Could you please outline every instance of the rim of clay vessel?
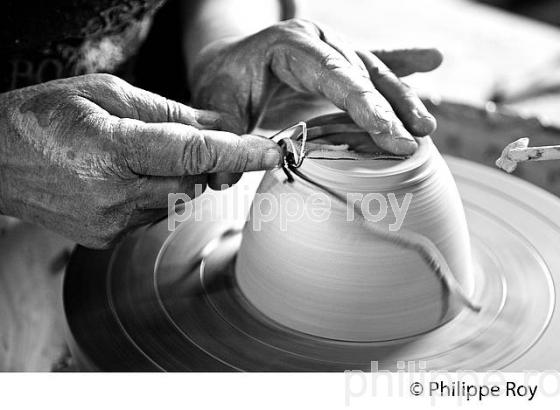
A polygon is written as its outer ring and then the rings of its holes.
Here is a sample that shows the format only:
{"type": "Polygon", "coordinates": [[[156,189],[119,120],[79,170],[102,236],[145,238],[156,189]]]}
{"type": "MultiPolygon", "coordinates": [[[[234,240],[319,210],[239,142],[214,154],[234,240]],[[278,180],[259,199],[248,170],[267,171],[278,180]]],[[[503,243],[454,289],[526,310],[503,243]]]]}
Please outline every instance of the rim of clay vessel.
{"type": "MultiPolygon", "coordinates": [[[[414,138],[418,145],[417,149],[411,156],[400,159],[366,159],[336,160],[305,158],[302,164],[301,169],[305,174],[322,184],[338,190],[346,191],[349,186],[356,190],[368,190],[372,189],[383,190],[405,187],[410,184],[414,184],[428,178],[436,169],[430,166],[434,158],[435,147],[430,137],[414,138]],[[344,186],[337,182],[341,175],[344,174],[344,186]]],[[[313,118],[307,122],[308,130],[325,125],[342,124],[354,124],[348,115],[344,113],[336,113],[313,118]]],[[[386,152],[378,146],[367,132],[355,132],[349,132],[344,141],[351,146],[353,138],[366,138],[377,151],[386,152]]],[[[340,130],[330,135],[344,136],[347,132],[340,130]]],[[[329,140],[328,133],[321,140],[329,140]]]]}
{"type": "MultiPolygon", "coordinates": [[[[374,187],[378,189],[393,189],[397,186],[401,187],[419,182],[429,177],[435,170],[429,166],[432,159],[432,154],[434,147],[430,137],[417,138],[418,148],[414,154],[408,158],[393,160],[376,159],[356,160],[341,160],[305,159],[301,168],[305,174],[317,181],[334,188],[345,189],[336,182],[340,175],[344,174],[346,186],[351,186],[355,189],[370,189],[374,187]]],[[[353,137],[349,135],[349,140],[353,137]]]]}

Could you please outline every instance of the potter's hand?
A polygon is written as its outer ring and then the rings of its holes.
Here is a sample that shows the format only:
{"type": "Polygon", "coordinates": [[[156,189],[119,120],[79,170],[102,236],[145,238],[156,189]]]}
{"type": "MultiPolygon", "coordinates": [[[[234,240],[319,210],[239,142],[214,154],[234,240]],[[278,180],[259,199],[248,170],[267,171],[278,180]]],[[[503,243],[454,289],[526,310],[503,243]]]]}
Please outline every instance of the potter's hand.
{"type": "Polygon", "coordinates": [[[397,75],[408,75],[418,71],[429,71],[439,66],[442,57],[438,50],[430,49],[372,53],[368,51],[356,51],[313,23],[301,20],[291,20],[270,27],[252,36],[239,40],[225,40],[213,43],[203,49],[190,74],[190,79],[195,103],[202,107],[228,114],[226,126],[232,131],[238,133],[247,132],[258,118],[271,92],[279,85],[286,85],[298,91],[323,95],[339,107],[347,111],[356,123],[369,132],[376,144],[393,153],[406,154],[413,153],[417,145],[411,135],[424,136],[435,130],[435,122],[415,93],[398,79],[397,75]]]}
{"type": "Polygon", "coordinates": [[[219,128],[221,119],[215,112],[196,110],[134,87],[113,76],[95,74],[51,82],[6,93],[0,95],[0,213],[41,224],[87,246],[104,247],[111,244],[130,228],[167,215],[167,193],[180,192],[194,197],[196,184],[206,185],[206,173],[233,172],[272,168],[280,163],[280,153],[276,144],[264,138],[249,135],[241,137],[227,132],[209,130],[219,128]]]}

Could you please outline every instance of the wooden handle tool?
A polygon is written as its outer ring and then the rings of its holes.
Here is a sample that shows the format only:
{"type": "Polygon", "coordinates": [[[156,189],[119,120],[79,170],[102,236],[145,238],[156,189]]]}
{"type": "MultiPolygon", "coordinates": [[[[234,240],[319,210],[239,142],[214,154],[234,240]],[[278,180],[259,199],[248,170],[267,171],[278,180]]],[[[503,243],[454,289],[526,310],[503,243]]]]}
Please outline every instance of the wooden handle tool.
{"type": "Polygon", "coordinates": [[[516,169],[518,162],[533,161],[560,160],[560,145],[533,147],[529,147],[529,138],[525,137],[517,140],[511,143],[504,148],[500,157],[496,161],[495,165],[509,173],[513,172],[516,169]]]}

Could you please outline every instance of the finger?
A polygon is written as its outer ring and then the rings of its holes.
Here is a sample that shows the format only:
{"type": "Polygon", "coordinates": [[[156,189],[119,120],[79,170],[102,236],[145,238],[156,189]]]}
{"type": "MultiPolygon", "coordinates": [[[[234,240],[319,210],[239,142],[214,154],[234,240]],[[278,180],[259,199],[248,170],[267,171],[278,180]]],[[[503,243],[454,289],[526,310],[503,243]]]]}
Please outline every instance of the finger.
{"type": "Polygon", "coordinates": [[[417,149],[417,144],[390,107],[389,103],[385,99],[374,87],[368,75],[351,64],[337,52],[324,42],[304,39],[289,49],[285,47],[276,49],[272,66],[273,71],[280,80],[296,88],[302,88],[307,91],[323,95],[340,108],[347,111],[354,121],[365,130],[369,132],[373,139],[381,148],[396,154],[411,154],[417,149]]]}
{"type": "MultiPolygon", "coordinates": [[[[329,32],[324,28],[317,26],[321,39],[342,54],[352,66],[368,73],[375,87],[388,101],[409,132],[416,136],[424,136],[434,131],[436,127],[436,122],[415,93],[411,90],[409,86],[401,82],[382,62],[369,52],[365,56],[363,52],[353,50],[334,34],[329,32]],[[379,85],[375,80],[379,79],[379,85]],[[375,74],[375,79],[371,74],[375,74]]],[[[418,49],[417,51],[423,51],[423,53],[411,53],[421,55],[424,59],[420,59],[415,68],[426,68],[436,61],[427,59],[426,57],[433,57],[434,52],[441,57],[437,49],[418,49]]],[[[395,63],[400,55],[402,63],[402,56],[407,50],[399,50],[395,53],[387,52],[395,63]]]]}
{"type": "Polygon", "coordinates": [[[420,136],[424,136],[434,131],[436,127],[436,120],[428,111],[418,96],[405,84],[380,60],[374,55],[366,51],[358,51],[357,53],[363,61],[375,86],[388,101],[394,110],[407,128],[413,135],[420,136]]]}
{"type": "Polygon", "coordinates": [[[142,89],[133,86],[113,76],[100,76],[105,82],[105,87],[101,88],[102,92],[96,94],[92,93],[86,95],[89,99],[112,115],[122,118],[136,119],[145,122],[175,122],[193,126],[199,129],[221,129],[222,123],[222,118],[217,112],[206,110],[199,110],[142,89]]]}
{"type": "Polygon", "coordinates": [[[180,103],[176,101],[165,98],[161,96],[132,86],[128,96],[131,103],[138,114],[138,119],[145,122],[176,122],[193,126],[199,129],[212,129],[216,130],[221,129],[221,117],[219,113],[207,110],[198,110],[180,103]]]}
{"type": "Polygon", "coordinates": [[[371,51],[399,77],[407,76],[417,72],[426,72],[431,71],[440,66],[443,60],[443,54],[437,48],[418,48],[414,49],[402,49],[386,51],[382,50],[371,51]]]}
{"type": "Polygon", "coordinates": [[[334,33],[328,29],[322,26],[317,25],[314,23],[309,23],[314,25],[316,28],[320,39],[329,45],[337,51],[353,66],[365,73],[367,72],[366,68],[362,60],[359,58],[354,49],[349,46],[338,36],[334,33]]]}
{"type": "Polygon", "coordinates": [[[227,132],[207,130],[199,130],[190,126],[174,123],[144,123],[136,120],[120,119],[113,126],[114,138],[120,146],[124,148],[123,159],[131,170],[139,175],[168,176],[195,175],[222,172],[238,172],[271,169],[280,165],[283,156],[279,146],[271,140],[253,135],[240,136],[227,132]]]}

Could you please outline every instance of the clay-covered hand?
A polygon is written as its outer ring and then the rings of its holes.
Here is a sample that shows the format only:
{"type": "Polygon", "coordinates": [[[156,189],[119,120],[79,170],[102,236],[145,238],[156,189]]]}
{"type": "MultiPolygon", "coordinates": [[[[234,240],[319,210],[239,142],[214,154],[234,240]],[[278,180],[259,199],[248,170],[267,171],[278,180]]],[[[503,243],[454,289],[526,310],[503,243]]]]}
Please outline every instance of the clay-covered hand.
{"type": "Polygon", "coordinates": [[[224,113],[228,129],[237,133],[247,132],[256,122],[272,92],[279,86],[288,86],[297,91],[321,95],[327,98],[340,108],[347,111],[356,123],[370,133],[374,141],[384,149],[397,154],[412,154],[418,145],[411,136],[425,136],[435,129],[435,121],[414,92],[397,77],[421,71],[429,71],[439,66],[442,60],[441,52],[433,49],[400,50],[392,52],[372,52],[355,49],[346,45],[329,32],[315,24],[304,20],[289,20],[275,25],[247,38],[221,40],[211,44],[202,50],[190,73],[190,80],[195,105],[224,113]]]}
{"type": "Polygon", "coordinates": [[[54,81],[0,95],[0,213],[40,224],[87,246],[99,248],[109,246],[128,230],[166,215],[168,192],[183,192],[191,197],[206,186],[206,173],[223,172],[239,172],[272,168],[280,164],[281,152],[276,144],[264,138],[250,135],[240,136],[219,130],[222,119],[216,112],[197,110],[134,87],[116,77],[104,74],[95,74],[54,81]]]}

